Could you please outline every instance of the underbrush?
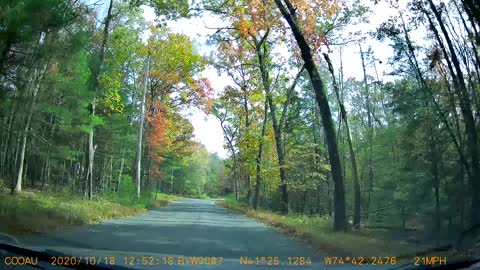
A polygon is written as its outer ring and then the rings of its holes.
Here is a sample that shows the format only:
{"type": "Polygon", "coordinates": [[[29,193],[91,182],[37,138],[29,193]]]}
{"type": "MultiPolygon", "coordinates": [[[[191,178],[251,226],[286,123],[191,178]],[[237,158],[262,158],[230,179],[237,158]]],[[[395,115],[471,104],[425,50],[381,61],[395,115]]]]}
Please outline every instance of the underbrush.
{"type": "Polygon", "coordinates": [[[14,195],[10,195],[7,191],[3,190],[0,195],[0,231],[15,235],[21,235],[46,232],[80,224],[101,222],[103,220],[141,214],[149,209],[164,206],[179,197],[163,194],[158,194],[157,200],[145,195],[138,199],[133,195],[110,193],[95,197],[91,200],[87,200],[78,195],[73,195],[68,192],[52,193],[44,193],[37,191],[23,191],[14,195]]]}
{"type": "Polygon", "coordinates": [[[260,221],[278,228],[295,238],[303,240],[307,242],[324,255],[326,254],[334,256],[363,256],[367,258],[382,256],[393,256],[400,257],[427,249],[428,247],[424,245],[417,245],[378,238],[371,234],[367,235],[361,231],[358,232],[354,231],[342,233],[333,231],[333,217],[325,216],[284,215],[277,214],[269,211],[261,210],[254,210],[246,207],[231,197],[226,197],[224,201],[218,201],[217,203],[227,208],[244,214],[260,221]]]}
{"type": "MultiPolygon", "coordinates": [[[[167,194],[163,194],[166,195],[171,196],[171,197],[179,199],[183,198],[192,199],[210,199],[211,197],[209,195],[205,194],[200,194],[202,195],[196,194],[177,194],[173,195],[167,194]]],[[[154,192],[153,194],[155,194],[154,192]]]]}

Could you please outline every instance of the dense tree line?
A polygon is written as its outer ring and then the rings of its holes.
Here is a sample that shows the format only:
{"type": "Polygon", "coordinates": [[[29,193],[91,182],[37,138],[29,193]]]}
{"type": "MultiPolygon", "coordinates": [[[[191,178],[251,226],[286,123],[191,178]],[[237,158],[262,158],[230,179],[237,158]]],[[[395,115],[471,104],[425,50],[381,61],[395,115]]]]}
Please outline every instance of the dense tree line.
{"type": "Polygon", "coordinates": [[[381,24],[376,31],[347,34],[349,27],[366,23],[371,15],[366,1],[303,1],[299,0],[251,1],[213,1],[204,1],[207,10],[216,14],[229,23],[219,28],[212,38],[219,51],[213,60],[219,71],[227,74],[233,82],[214,103],[212,112],[221,121],[228,149],[231,155],[227,165],[233,190],[238,198],[255,209],[260,207],[277,211],[314,215],[334,215],[334,229],[342,231],[348,229],[348,220],[357,228],[362,224],[400,227],[424,230],[432,237],[447,232],[454,233],[479,223],[480,207],[478,198],[480,184],[478,135],[479,35],[478,7],[472,1],[408,1],[404,7],[395,1],[375,1],[397,9],[399,14],[381,24]],[[346,60],[342,57],[331,59],[332,52],[340,52],[355,49],[361,64],[356,69],[363,71],[363,79],[346,78],[343,71],[346,60]],[[391,59],[377,59],[375,50],[364,45],[369,40],[389,42],[393,51],[391,59]],[[376,67],[383,61],[389,65],[389,74],[379,74],[376,67]]]}
{"type": "Polygon", "coordinates": [[[194,106],[208,112],[213,89],[208,80],[198,75],[206,67],[206,60],[196,52],[191,40],[185,35],[171,33],[167,27],[150,25],[144,20],[140,4],[152,4],[159,16],[165,19],[178,17],[185,13],[185,3],[177,1],[159,3],[136,1],[105,1],[103,10],[99,2],[53,0],[39,1],[34,0],[18,1],[14,0],[1,3],[0,36],[0,176],[5,187],[15,194],[26,188],[56,192],[64,190],[90,198],[118,192],[127,187],[131,193],[127,196],[149,196],[153,190],[189,195],[215,194],[222,190],[223,166],[220,158],[207,152],[204,146],[194,139],[192,125],[183,113],[184,108],[194,106]],[[146,42],[142,41],[148,30],[150,34],[146,42]],[[140,138],[138,134],[142,124],[143,131],[140,138]]]}

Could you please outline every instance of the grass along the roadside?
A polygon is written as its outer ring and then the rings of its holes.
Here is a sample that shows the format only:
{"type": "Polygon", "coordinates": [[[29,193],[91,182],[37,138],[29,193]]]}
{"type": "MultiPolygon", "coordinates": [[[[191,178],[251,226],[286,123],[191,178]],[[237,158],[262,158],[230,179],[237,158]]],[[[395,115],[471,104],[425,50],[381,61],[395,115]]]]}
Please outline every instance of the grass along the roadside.
{"type": "Polygon", "coordinates": [[[149,205],[147,205],[147,207],[148,209],[161,207],[165,206],[171,202],[174,201],[178,200],[185,199],[185,197],[174,195],[162,193],[157,193],[155,197],[155,193],[152,193],[152,198],[157,198],[152,200],[151,201],[149,205]]]}
{"type": "Polygon", "coordinates": [[[417,245],[404,243],[377,238],[373,235],[367,235],[354,232],[341,233],[332,231],[332,220],[328,217],[311,217],[299,215],[282,215],[267,211],[261,210],[255,210],[247,208],[231,198],[227,197],[224,201],[217,201],[218,204],[227,208],[254,218],[262,222],[281,229],[283,232],[287,233],[294,238],[303,240],[307,242],[315,249],[324,255],[339,256],[361,256],[368,258],[384,256],[394,256],[399,257],[406,254],[410,254],[427,249],[425,245],[417,245]]]}
{"type": "Polygon", "coordinates": [[[157,200],[149,199],[145,198],[137,200],[131,197],[127,198],[119,197],[113,194],[107,195],[103,197],[97,197],[91,200],[85,200],[81,196],[64,193],[42,193],[38,191],[25,191],[11,196],[7,191],[3,190],[0,195],[0,231],[14,235],[25,235],[35,233],[40,233],[52,231],[76,225],[99,222],[103,220],[141,214],[149,209],[163,206],[180,197],[164,194],[158,194],[157,200]]]}

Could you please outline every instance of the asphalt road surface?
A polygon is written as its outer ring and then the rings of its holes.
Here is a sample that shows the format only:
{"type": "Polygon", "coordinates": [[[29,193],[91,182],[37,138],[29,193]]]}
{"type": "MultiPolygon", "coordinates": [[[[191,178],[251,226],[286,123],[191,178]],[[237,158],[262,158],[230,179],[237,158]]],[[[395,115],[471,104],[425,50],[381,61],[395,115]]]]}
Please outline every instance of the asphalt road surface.
{"type": "Polygon", "coordinates": [[[66,230],[39,236],[19,239],[25,246],[38,250],[48,250],[87,259],[93,264],[100,262],[115,266],[123,266],[135,269],[219,269],[238,270],[263,269],[381,269],[377,267],[344,265],[340,266],[325,265],[324,256],[319,256],[304,242],[295,240],[271,227],[258,222],[253,219],[233,212],[215,204],[214,200],[187,199],[174,202],[165,207],[149,211],[143,215],[106,221],[99,224],[85,225],[66,230]],[[277,264],[271,267],[267,264],[277,264]]]}

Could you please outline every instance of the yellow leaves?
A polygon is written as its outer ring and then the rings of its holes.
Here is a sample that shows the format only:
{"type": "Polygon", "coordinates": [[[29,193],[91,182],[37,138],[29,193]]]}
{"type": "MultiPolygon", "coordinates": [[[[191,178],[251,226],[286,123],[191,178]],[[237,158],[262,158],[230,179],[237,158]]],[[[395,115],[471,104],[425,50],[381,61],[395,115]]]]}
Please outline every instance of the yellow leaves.
{"type": "Polygon", "coordinates": [[[144,56],[144,57],[148,55],[149,48],[148,45],[146,46],[141,46],[139,49],[139,55],[144,56]]]}
{"type": "Polygon", "coordinates": [[[321,1],[320,6],[323,14],[325,14],[327,18],[331,18],[334,14],[340,12],[341,10],[340,4],[336,1],[330,1],[332,0],[327,1],[323,0],[325,1],[321,1]]]}
{"type": "Polygon", "coordinates": [[[275,25],[280,27],[281,23],[278,19],[275,4],[272,0],[250,0],[243,2],[234,2],[238,5],[233,8],[232,19],[233,26],[238,34],[243,38],[250,38],[250,36],[257,36],[261,32],[265,31],[275,25]]]}
{"type": "Polygon", "coordinates": [[[207,114],[209,114],[214,104],[214,99],[210,98],[211,99],[207,99],[205,103],[205,109],[203,111],[207,114]]]}
{"type": "Polygon", "coordinates": [[[165,74],[162,79],[163,81],[167,81],[173,84],[178,83],[180,79],[180,76],[176,73],[167,73],[169,74],[165,74]]]}
{"type": "Polygon", "coordinates": [[[111,73],[113,74],[105,74],[101,77],[100,82],[102,86],[104,93],[100,102],[100,106],[109,116],[113,113],[122,113],[124,108],[124,103],[123,105],[122,99],[119,92],[121,87],[121,79],[119,74],[111,73]]]}
{"type": "Polygon", "coordinates": [[[327,44],[327,40],[321,28],[318,26],[320,22],[328,22],[336,14],[340,12],[342,8],[339,0],[290,0],[296,9],[297,20],[300,25],[305,36],[315,52],[321,45],[327,44]]]}
{"type": "Polygon", "coordinates": [[[249,29],[251,25],[245,18],[243,15],[238,21],[234,23],[234,26],[237,30],[242,38],[247,38],[249,33],[249,29]]]}
{"type": "Polygon", "coordinates": [[[50,73],[57,73],[59,70],[59,66],[58,62],[54,62],[51,66],[50,64],[49,70],[50,68],[50,73]]]}
{"type": "Polygon", "coordinates": [[[326,2],[328,1],[321,1],[320,6],[322,10],[324,10],[328,9],[329,3],[331,1],[326,2]]]}
{"type": "Polygon", "coordinates": [[[243,16],[245,13],[245,9],[244,7],[236,6],[235,8],[234,6],[233,13],[234,15],[239,16],[243,16]]]}
{"type": "Polygon", "coordinates": [[[111,92],[108,92],[103,98],[104,107],[108,108],[110,112],[115,113],[122,113],[124,108],[124,104],[121,101],[121,97],[118,92],[119,91],[115,91],[111,92]]]}
{"type": "Polygon", "coordinates": [[[178,83],[180,80],[181,79],[179,74],[177,73],[164,73],[163,71],[159,70],[154,70],[150,71],[150,77],[157,78],[162,82],[169,85],[178,83]]]}
{"type": "Polygon", "coordinates": [[[334,4],[336,5],[333,5],[328,9],[326,13],[328,17],[332,17],[335,14],[340,12],[341,10],[341,6],[338,4],[334,4]]]}

